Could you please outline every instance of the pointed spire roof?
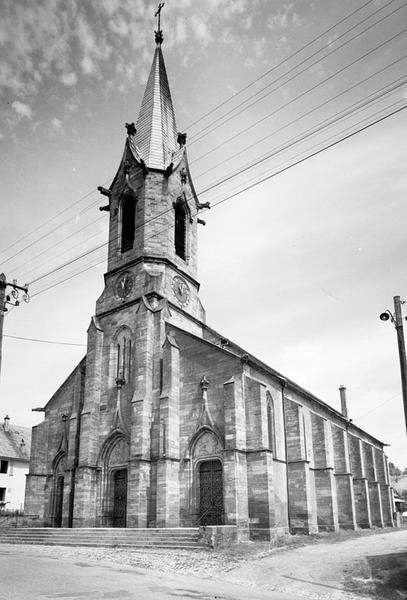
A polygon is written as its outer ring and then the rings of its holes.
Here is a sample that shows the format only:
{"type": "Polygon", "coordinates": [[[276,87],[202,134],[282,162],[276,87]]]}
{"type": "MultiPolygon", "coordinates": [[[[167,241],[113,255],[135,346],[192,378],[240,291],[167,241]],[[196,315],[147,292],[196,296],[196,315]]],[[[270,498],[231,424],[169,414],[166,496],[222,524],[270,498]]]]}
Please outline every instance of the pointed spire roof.
{"type": "Polygon", "coordinates": [[[152,65],[136,126],[137,131],[134,141],[137,146],[138,151],[148,168],[159,169],[166,169],[172,161],[173,153],[178,150],[176,125],[173,106],[161,46],[162,34],[160,30],[156,36],[156,47],[152,65]]]}

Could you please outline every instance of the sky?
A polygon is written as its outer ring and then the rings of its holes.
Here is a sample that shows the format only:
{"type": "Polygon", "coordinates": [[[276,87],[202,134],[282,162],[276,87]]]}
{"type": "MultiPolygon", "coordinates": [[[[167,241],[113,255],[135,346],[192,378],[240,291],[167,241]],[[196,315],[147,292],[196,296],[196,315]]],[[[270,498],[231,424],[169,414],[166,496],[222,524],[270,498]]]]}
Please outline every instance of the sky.
{"type": "MultiPolygon", "coordinates": [[[[339,385],[347,386],[349,414],[356,424],[389,445],[388,458],[401,468],[407,467],[406,440],[396,336],[392,323],[379,321],[379,313],[393,309],[393,296],[407,297],[406,247],[407,135],[406,29],[407,5],[406,0],[200,0],[168,0],[162,10],[163,50],[179,131],[186,132],[191,173],[200,201],[211,203],[199,232],[199,279],[208,325],[339,410],[339,385]]],[[[0,8],[0,179],[3,191],[0,206],[0,272],[22,284],[29,282],[31,301],[10,309],[5,318],[0,388],[1,418],[7,414],[15,424],[32,426],[43,418],[31,408],[44,406],[86,352],[86,331],[101,291],[106,264],[107,214],[97,210],[105,202],[95,188],[109,185],[119,165],[125,142],[125,122],[136,121],[154,52],[155,2],[144,0],[2,0],[0,8]]]]}

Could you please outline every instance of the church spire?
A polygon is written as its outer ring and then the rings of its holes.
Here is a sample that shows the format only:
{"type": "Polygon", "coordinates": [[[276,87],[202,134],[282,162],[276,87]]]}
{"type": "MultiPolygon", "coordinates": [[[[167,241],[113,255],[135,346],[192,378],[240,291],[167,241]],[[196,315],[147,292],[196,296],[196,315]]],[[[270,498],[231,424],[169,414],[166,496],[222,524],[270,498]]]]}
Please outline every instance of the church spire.
{"type": "Polygon", "coordinates": [[[137,132],[135,136],[135,141],[140,155],[148,168],[164,170],[171,164],[173,154],[178,149],[177,138],[177,131],[171,95],[161,47],[163,36],[160,27],[160,12],[165,3],[160,3],[155,16],[158,16],[158,27],[155,34],[156,47],[152,65],[144,94],[140,111],[136,125],[137,132]]]}

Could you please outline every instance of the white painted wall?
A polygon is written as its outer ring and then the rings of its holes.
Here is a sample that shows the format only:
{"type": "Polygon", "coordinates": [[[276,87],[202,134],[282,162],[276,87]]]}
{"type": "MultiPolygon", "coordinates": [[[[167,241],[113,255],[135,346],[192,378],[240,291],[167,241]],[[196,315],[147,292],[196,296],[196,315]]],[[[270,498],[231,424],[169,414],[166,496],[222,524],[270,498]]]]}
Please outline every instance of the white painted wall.
{"type": "Polygon", "coordinates": [[[25,487],[26,475],[28,474],[29,462],[24,462],[16,461],[9,459],[8,471],[7,474],[0,473],[0,488],[6,488],[5,500],[7,503],[4,510],[22,510],[24,506],[25,487]]]}

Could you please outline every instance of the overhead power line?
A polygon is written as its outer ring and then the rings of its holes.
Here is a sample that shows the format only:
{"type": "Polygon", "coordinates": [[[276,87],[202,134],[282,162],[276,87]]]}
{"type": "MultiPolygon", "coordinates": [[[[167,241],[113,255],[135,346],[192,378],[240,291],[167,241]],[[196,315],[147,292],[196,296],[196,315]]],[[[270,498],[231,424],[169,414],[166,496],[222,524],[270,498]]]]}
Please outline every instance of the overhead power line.
{"type": "MultiPolygon", "coordinates": [[[[317,36],[279,63],[264,73],[252,82],[234,94],[234,96],[224,101],[190,125],[191,127],[202,120],[215,111],[256,83],[301,52],[330,32],[374,1],[375,0],[369,0],[367,2],[341,19],[322,33],[317,36]]],[[[97,191],[92,190],[67,207],[59,212],[43,223],[15,241],[14,243],[0,251],[1,254],[15,246],[20,242],[53,221],[79,203],[97,191]]],[[[49,234],[46,234],[19,252],[17,254],[19,254],[41,240],[49,234]]],[[[369,18],[395,0],[391,0],[389,3],[377,10],[366,18],[369,18]]],[[[16,254],[4,259],[7,262],[16,256],[16,254]]],[[[110,178],[101,185],[105,185],[112,179],[110,178]]],[[[62,223],[64,224],[72,219],[70,219],[62,223]]]]}
{"type": "MultiPolygon", "coordinates": [[[[271,82],[251,96],[232,109],[226,114],[221,116],[196,133],[189,142],[189,146],[199,141],[215,129],[211,126],[216,124],[225,119],[219,126],[222,126],[231,120],[256,104],[314,66],[318,64],[322,59],[324,60],[368,31],[403,8],[407,5],[402,5],[388,14],[384,16],[358,33],[348,40],[344,41],[341,45],[335,47],[329,52],[293,75],[288,79],[253,102],[241,110],[234,114],[233,112],[254,98],[271,86],[287,76],[293,71],[304,64],[323,50],[331,46],[344,36],[357,27],[367,19],[365,19],[353,26],[335,39],[332,43],[327,44],[307,57],[271,82]]],[[[385,8],[395,0],[391,0],[387,4],[378,9],[366,18],[370,18],[375,14],[385,8]]]]}
{"type": "MultiPolygon", "coordinates": [[[[319,126],[310,130],[301,136],[295,138],[282,147],[271,152],[259,158],[252,163],[228,175],[214,183],[199,191],[200,196],[207,193],[217,187],[226,183],[235,177],[259,165],[269,158],[284,150],[288,149],[300,141],[303,141],[323,129],[319,126]]],[[[30,286],[39,281],[49,276],[82,259],[107,246],[109,242],[105,241],[85,251],[77,256],[38,276],[29,282],[30,286]]],[[[146,221],[137,226],[136,230],[159,218],[172,210],[171,206],[162,211],[156,216],[152,217],[146,221]]],[[[337,116],[326,121],[325,128],[340,120],[337,116]]],[[[356,109],[360,109],[359,105],[356,109]]],[[[377,101],[377,98],[372,99],[377,101]]],[[[119,240],[117,236],[116,241],[119,240]]]]}
{"type": "Polygon", "coordinates": [[[325,83],[343,72],[350,67],[353,66],[365,58],[383,47],[387,44],[403,34],[407,33],[407,27],[387,40],[346,65],[308,89],[302,92],[281,106],[259,119],[255,122],[220,143],[199,157],[195,162],[207,156],[238,137],[276,114],[282,110],[316,89],[325,83]]]}
{"type": "Polygon", "coordinates": [[[36,338],[31,338],[6,334],[4,334],[3,337],[18,340],[28,341],[33,342],[51,344],[62,345],[71,346],[82,347],[86,347],[86,344],[82,344],[66,342],[57,341],[40,339],[36,338]]]}
{"type": "MultiPolygon", "coordinates": [[[[212,167],[203,172],[199,173],[197,177],[201,177],[216,168],[244,153],[246,154],[248,150],[259,145],[261,143],[278,133],[284,130],[320,109],[327,106],[331,102],[348,93],[352,90],[359,86],[398,63],[407,58],[407,55],[405,55],[382,68],[339,93],[326,100],[320,104],[278,128],[272,131],[265,136],[240,150],[222,161],[216,163],[215,167],[212,167]]],[[[404,78],[400,78],[393,83],[403,82],[396,86],[398,87],[404,84],[404,78]]],[[[367,99],[384,90],[385,88],[369,95],[367,99]]],[[[340,111],[331,117],[332,118],[344,111],[340,111]]],[[[363,101],[358,101],[352,107],[356,105],[363,101]]],[[[393,85],[389,83],[390,87],[393,85]]],[[[391,88],[389,91],[393,91],[391,88]]]]}
{"type": "MultiPolygon", "coordinates": [[[[102,216],[97,219],[91,221],[78,230],[76,230],[70,234],[63,238],[55,242],[52,246],[53,249],[64,242],[73,237],[92,226],[95,227],[95,225],[104,221],[104,216],[102,216]]],[[[70,247],[62,250],[63,251],[56,255],[53,254],[53,260],[67,253],[85,242],[83,240],[70,247]]],[[[34,256],[30,258],[31,264],[41,256],[49,253],[50,247],[48,246],[40,252],[34,256]]],[[[27,265],[25,263],[21,263],[14,268],[14,271],[19,278],[18,273],[20,269],[27,265]]],[[[101,232],[97,231],[94,234],[86,236],[86,242],[98,235],[101,232]]],[[[44,266],[48,263],[48,259],[33,269],[37,270],[44,266]]]]}
{"type": "MultiPolygon", "coordinates": [[[[252,189],[257,186],[298,165],[347,140],[381,122],[401,112],[407,108],[407,104],[393,110],[389,113],[377,118],[372,122],[364,125],[358,128],[354,131],[339,138],[325,145],[321,148],[312,152],[301,158],[265,176],[246,186],[242,189],[231,194],[213,204],[212,208],[232,199],[237,196],[252,189]]],[[[54,284],[32,295],[31,297],[37,296],[42,293],[64,282],[62,281],[54,284]]],[[[83,270],[70,277],[71,278],[80,274],[100,264],[101,261],[91,266],[88,266],[83,270]]],[[[155,233],[153,237],[163,232],[160,231],[155,233]]]]}
{"type": "MultiPolygon", "coordinates": [[[[341,96],[361,85],[365,83],[369,80],[388,69],[407,57],[406,55],[389,64],[376,71],[367,77],[357,82],[353,85],[347,88],[338,94],[338,92],[330,98],[291,121],[285,124],[259,140],[248,146],[217,164],[213,167],[199,174],[198,177],[203,175],[225,163],[242,153],[245,152],[252,147],[257,146],[263,141],[269,137],[283,130],[320,109],[320,108],[324,107],[330,102],[337,99],[341,96]]],[[[86,225],[80,230],[72,233],[54,244],[53,249],[57,245],[76,235],[81,231],[91,226],[94,226],[94,220],[86,225]]],[[[47,247],[34,257],[31,257],[31,262],[43,254],[49,251],[47,247]]],[[[62,254],[70,250],[83,243],[82,241],[67,250],[63,250],[62,254]]],[[[199,191],[201,195],[212,189],[212,185],[207,189],[199,191]]],[[[383,88],[377,92],[376,92],[367,97],[368,98],[372,97],[376,93],[381,92],[387,88],[383,88]]],[[[392,91],[390,87],[385,93],[392,91]]],[[[331,119],[341,113],[336,113],[331,119]]],[[[102,216],[98,221],[104,220],[102,216]]],[[[326,122],[329,119],[325,119],[322,123],[326,122]]],[[[32,284],[37,280],[33,279],[32,284]]],[[[166,212],[165,211],[158,216],[160,216],[166,212]]],[[[21,265],[16,268],[18,269],[23,265],[21,265]]],[[[94,233],[90,238],[95,236],[94,233]]],[[[192,165],[196,161],[192,161],[192,165]]],[[[272,156],[273,152],[269,154],[272,156]]],[[[202,157],[199,158],[195,160],[199,160],[202,157]]],[[[399,87],[402,84],[398,84],[399,87]]]]}
{"type": "MultiPolygon", "coordinates": [[[[82,196],[77,200],[73,203],[56,214],[46,221],[42,223],[28,233],[23,235],[14,242],[9,246],[0,251],[1,254],[10,249],[40,229],[44,227],[69,210],[97,191],[93,190],[82,196]]],[[[42,237],[34,241],[34,242],[12,256],[7,258],[2,261],[2,264],[7,262],[19,254],[24,250],[30,247],[48,235],[49,234],[45,234],[42,237]]],[[[106,185],[110,180],[109,178],[103,185],[106,185]]],[[[62,225],[59,225],[57,229],[62,225]]]]}
{"type": "Polygon", "coordinates": [[[214,107],[202,116],[186,127],[186,129],[191,129],[196,124],[203,120],[208,116],[212,114],[217,110],[233,100],[238,96],[284,64],[299,54],[304,50],[312,45],[317,41],[332,31],[337,27],[370,4],[376,0],[369,0],[358,8],[347,15],[323,32],[308,42],[303,46],[284,59],[251,82],[239,90],[230,97],[214,107]]]}
{"type": "MultiPolygon", "coordinates": [[[[361,85],[406,58],[405,55],[375,72],[339,93],[334,95],[330,98],[286,124],[273,131],[259,140],[248,146],[217,164],[204,172],[199,174],[198,177],[202,176],[224,164],[240,154],[245,153],[251,148],[258,145],[263,141],[313,113],[321,108],[326,106],[331,101],[336,100],[341,96],[361,85]]],[[[93,220],[79,230],[72,233],[53,245],[53,249],[64,241],[76,235],[81,231],[96,224],[93,220]]],[[[68,252],[84,242],[82,241],[65,250],[57,256],[53,255],[54,259],[64,253],[68,252]]],[[[49,252],[49,246],[31,259],[31,262],[43,254],[49,252]]],[[[24,265],[19,265],[13,270],[17,271],[24,265]]],[[[98,234],[98,232],[87,238],[88,240],[98,234]]],[[[42,265],[36,267],[37,269],[44,265],[49,261],[45,261],[42,265]]],[[[104,217],[102,217],[95,222],[102,221],[104,217]]],[[[341,113],[336,113],[332,118],[341,113]]],[[[375,94],[372,94],[366,98],[369,98],[375,94]]],[[[382,88],[378,93],[386,88],[382,88]]]]}

